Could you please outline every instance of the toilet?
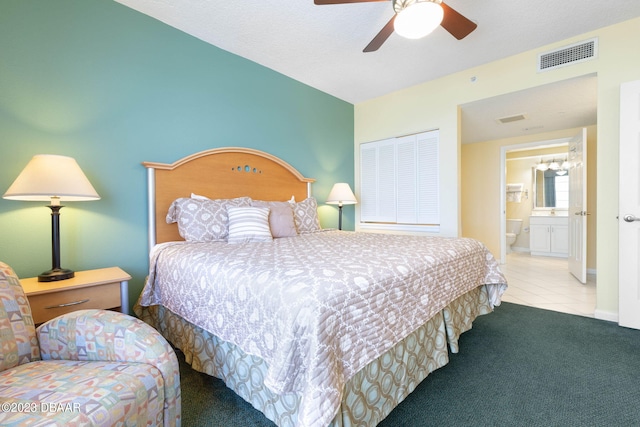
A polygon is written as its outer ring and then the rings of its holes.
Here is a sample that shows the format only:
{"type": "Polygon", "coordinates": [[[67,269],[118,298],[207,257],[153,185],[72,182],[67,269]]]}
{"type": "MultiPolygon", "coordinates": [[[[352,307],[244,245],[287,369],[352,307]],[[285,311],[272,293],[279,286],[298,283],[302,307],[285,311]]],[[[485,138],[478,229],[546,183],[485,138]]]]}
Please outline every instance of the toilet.
{"type": "Polygon", "coordinates": [[[506,236],[507,252],[512,252],[511,245],[516,242],[517,237],[520,233],[522,225],[522,219],[506,219],[506,236]]]}

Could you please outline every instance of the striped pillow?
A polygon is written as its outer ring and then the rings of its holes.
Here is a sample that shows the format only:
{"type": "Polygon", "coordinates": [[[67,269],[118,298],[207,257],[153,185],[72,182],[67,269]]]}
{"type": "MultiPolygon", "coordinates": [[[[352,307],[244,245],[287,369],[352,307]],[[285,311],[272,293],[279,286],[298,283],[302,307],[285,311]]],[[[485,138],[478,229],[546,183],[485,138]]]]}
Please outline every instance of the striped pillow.
{"type": "Polygon", "coordinates": [[[229,219],[229,230],[228,243],[261,242],[272,241],[272,236],[270,230],[268,218],[269,216],[269,208],[255,207],[228,207],[227,211],[229,219]]]}

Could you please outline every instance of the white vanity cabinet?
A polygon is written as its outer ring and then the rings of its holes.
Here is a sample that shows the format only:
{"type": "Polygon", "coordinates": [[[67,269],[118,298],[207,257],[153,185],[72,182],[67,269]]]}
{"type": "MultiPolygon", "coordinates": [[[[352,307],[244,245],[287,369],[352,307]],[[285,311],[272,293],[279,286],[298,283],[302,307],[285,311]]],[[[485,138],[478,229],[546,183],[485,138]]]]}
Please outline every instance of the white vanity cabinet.
{"type": "Polygon", "coordinates": [[[568,233],[568,217],[564,216],[530,216],[530,247],[531,255],[538,256],[546,256],[567,257],[569,244],[568,233]]]}

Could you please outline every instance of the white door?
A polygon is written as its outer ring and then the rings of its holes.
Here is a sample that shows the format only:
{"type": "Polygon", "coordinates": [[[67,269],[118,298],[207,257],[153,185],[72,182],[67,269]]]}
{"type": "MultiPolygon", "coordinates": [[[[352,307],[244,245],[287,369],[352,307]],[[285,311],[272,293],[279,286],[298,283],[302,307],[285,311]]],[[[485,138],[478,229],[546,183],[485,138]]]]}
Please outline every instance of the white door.
{"type": "Polygon", "coordinates": [[[638,267],[640,263],[640,173],[639,169],[640,149],[640,81],[621,84],[620,125],[620,144],[619,223],[619,325],[640,329],[640,272],[638,267]]]}
{"type": "Polygon", "coordinates": [[[587,249],[586,240],[587,231],[586,208],[587,195],[586,190],[587,169],[586,165],[587,157],[586,147],[587,139],[587,132],[585,128],[580,133],[571,139],[569,143],[569,148],[568,161],[570,165],[569,174],[569,208],[568,212],[569,228],[569,252],[568,256],[569,270],[581,283],[586,283],[587,279],[586,274],[586,253],[587,249]]]}

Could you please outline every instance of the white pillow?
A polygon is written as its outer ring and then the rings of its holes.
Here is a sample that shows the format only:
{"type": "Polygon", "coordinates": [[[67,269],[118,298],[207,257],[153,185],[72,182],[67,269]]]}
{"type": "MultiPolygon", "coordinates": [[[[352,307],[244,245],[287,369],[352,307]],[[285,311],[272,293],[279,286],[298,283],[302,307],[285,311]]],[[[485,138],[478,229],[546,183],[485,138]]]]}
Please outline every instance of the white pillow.
{"type": "Polygon", "coordinates": [[[209,200],[209,198],[205,196],[194,193],[191,193],[191,198],[205,200],[209,200]]]}
{"type": "Polygon", "coordinates": [[[272,241],[268,218],[269,218],[269,208],[259,207],[228,207],[227,210],[229,221],[228,223],[229,227],[228,243],[232,244],[250,242],[265,242],[272,241]]]}

